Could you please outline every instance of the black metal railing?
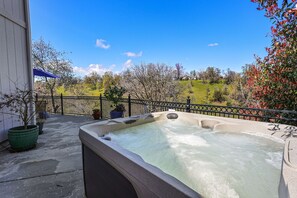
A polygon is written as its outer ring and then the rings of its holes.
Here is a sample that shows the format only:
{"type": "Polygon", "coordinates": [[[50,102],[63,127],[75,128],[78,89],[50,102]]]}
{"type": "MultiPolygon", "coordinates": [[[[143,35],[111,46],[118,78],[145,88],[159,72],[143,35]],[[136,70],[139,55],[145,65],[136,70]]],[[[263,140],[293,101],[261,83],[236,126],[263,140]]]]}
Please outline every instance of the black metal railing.
{"type": "MultiPolygon", "coordinates": [[[[208,115],[241,119],[258,121],[278,123],[297,125],[297,111],[287,110],[283,110],[263,109],[239,107],[214,105],[192,104],[190,98],[188,97],[185,103],[176,102],[154,101],[135,99],[133,99],[129,95],[128,98],[124,98],[120,101],[125,107],[126,111],[124,116],[129,116],[152,112],[165,111],[172,109],[179,111],[195,113],[208,115]]],[[[41,97],[47,101],[47,110],[48,112],[72,115],[92,115],[92,109],[97,108],[101,110],[101,118],[110,118],[109,112],[114,108],[111,105],[112,103],[102,96],[63,96],[62,94],[59,96],[54,96],[55,105],[59,107],[56,112],[53,111],[52,104],[50,95],[41,97]]]]}

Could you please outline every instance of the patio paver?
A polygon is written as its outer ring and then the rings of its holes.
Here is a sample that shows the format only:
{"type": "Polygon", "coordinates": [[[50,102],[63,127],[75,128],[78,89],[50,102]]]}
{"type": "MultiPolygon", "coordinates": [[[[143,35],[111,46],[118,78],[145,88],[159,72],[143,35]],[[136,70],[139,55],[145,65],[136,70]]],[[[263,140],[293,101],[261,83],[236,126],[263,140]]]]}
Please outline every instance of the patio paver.
{"type": "Polygon", "coordinates": [[[28,151],[16,153],[12,153],[7,149],[0,152],[0,198],[37,197],[47,198],[60,197],[84,197],[84,191],[82,167],[81,152],[81,144],[78,136],[79,126],[94,122],[94,121],[91,117],[83,116],[69,116],[53,115],[46,121],[43,134],[39,136],[37,147],[28,151]]]}

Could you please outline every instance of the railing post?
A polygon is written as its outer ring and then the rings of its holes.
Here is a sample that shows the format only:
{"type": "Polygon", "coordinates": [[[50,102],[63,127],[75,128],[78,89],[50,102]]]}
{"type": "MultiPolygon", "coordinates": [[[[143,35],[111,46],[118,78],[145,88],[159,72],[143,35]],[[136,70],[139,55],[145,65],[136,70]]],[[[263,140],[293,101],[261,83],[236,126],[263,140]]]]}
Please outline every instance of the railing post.
{"type": "Polygon", "coordinates": [[[130,118],[131,116],[131,97],[129,93],[128,98],[128,114],[130,118]]]}
{"type": "Polygon", "coordinates": [[[102,95],[101,93],[99,98],[100,102],[100,116],[101,120],[103,118],[103,114],[102,110],[103,112],[102,105],[102,95]]]}
{"type": "Polygon", "coordinates": [[[186,111],[186,112],[190,112],[190,102],[191,104],[190,96],[187,97],[186,111]]]}
{"type": "Polygon", "coordinates": [[[64,115],[63,100],[63,95],[62,92],[60,97],[61,103],[61,115],[64,115]]]}

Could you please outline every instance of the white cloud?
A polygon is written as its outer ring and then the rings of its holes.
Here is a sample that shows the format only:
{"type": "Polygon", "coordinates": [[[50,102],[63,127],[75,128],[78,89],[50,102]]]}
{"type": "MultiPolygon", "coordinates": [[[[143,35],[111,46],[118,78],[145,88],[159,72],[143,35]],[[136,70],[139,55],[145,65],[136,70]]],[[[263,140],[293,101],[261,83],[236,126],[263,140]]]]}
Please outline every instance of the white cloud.
{"type": "Polygon", "coordinates": [[[99,75],[103,75],[105,72],[109,72],[113,70],[114,69],[116,65],[114,64],[113,64],[108,67],[104,67],[103,65],[99,64],[90,64],[87,68],[81,67],[74,67],[73,69],[74,73],[75,73],[79,76],[83,77],[83,76],[91,74],[93,72],[95,72],[99,74],[99,75]]]}
{"type": "Polygon", "coordinates": [[[80,76],[82,76],[86,75],[87,72],[84,68],[75,66],[73,69],[73,72],[80,76]]]}
{"type": "Polygon", "coordinates": [[[219,45],[219,43],[211,43],[207,45],[210,47],[214,47],[219,45]]]}
{"type": "Polygon", "coordinates": [[[109,44],[107,44],[105,40],[101,39],[96,39],[96,46],[100,48],[107,49],[111,47],[109,44]]]}
{"type": "Polygon", "coordinates": [[[141,57],[143,53],[141,50],[139,53],[129,52],[125,52],[124,54],[128,57],[141,57]]]}
{"type": "Polygon", "coordinates": [[[123,65],[123,70],[125,70],[131,67],[132,65],[133,67],[133,63],[131,59],[128,59],[123,65]]]}
{"type": "Polygon", "coordinates": [[[109,69],[112,70],[116,67],[116,64],[111,64],[113,65],[110,65],[109,69]]]}

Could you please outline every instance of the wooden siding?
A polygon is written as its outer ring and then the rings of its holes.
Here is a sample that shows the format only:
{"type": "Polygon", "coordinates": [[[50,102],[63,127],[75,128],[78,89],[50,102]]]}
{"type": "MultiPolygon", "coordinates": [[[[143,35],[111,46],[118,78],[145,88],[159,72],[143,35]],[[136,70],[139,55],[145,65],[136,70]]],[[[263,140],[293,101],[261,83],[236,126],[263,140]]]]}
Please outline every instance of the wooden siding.
{"type": "MultiPolygon", "coordinates": [[[[28,13],[28,0],[0,0],[0,92],[4,93],[8,93],[14,90],[16,86],[20,87],[24,87],[25,85],[30,88],[32,87],[32,78],[31,57],[30,52],[31,43],[28,38],[30,37],[30,29],[28,13]]],[[[0,114],[0,142],[1,142],[7,139],[7,130],[12,127],[20,125],[18,117],[9,115],[2,112],[0,114]]]]}

